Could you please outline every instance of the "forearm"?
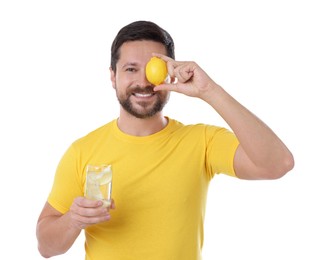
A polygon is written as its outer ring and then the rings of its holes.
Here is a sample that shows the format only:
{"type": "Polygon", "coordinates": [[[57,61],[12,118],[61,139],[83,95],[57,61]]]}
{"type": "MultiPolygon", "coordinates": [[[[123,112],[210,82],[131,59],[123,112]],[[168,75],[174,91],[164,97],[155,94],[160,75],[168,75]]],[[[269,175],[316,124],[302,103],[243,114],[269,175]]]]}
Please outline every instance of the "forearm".
{"type": "Polygon", "coordinates": [[[292,154],[272,130],[258,118],[238,102],[216,83],[194,62],[177,62],[166,56],[158,55],[168,62],[168,69],[170,77],[178,79],[176,83],[168,84],[162,84],[154,88],[155,91],[163,90],[179,92],[188,96],[201,98],[215,109],[227,123],[236,135],[240,143],[234,157],[234,167],[236,175],[241,178],[248,179],[271,179],[280,177],[293,168],[294,163],[292,154]]]}
{"type": "Polygon", "coordinates": [[[76,239],[79,235],[81,231],[81,229],[74,227],[71,223],[70,213],[66,213],[65,215],[59,216],[48,216],[40,220],[37,226],[38,249],[41,255],[46,258],[65,253],[73,244],[76,239]]]}

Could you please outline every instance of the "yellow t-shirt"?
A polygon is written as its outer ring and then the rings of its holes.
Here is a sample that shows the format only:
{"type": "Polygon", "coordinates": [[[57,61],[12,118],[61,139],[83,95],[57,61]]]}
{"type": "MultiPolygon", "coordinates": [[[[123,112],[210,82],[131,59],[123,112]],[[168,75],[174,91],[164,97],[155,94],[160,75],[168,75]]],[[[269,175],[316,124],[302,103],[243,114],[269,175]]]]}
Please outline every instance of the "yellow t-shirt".
{"type": "Polygon", "coordinates": [[[202,124],[194,125],[184,125],[177,121],[169,119],[168,125],[161,131],[149,136],[140,137],[128,135],[120,131],[115,120],[99,128],[73,143],[62,158],[58,166],[52,190],[47,201],[62,214],[68,211],[75,197],[84,195],[85,174],[86,164],[111,164],[113,173],[113,185],[112,196],[116,205],[116,209],[110,211],[112,217],[110,221],[88,227],[85,231],[86,239],[85,247],[87,260],[103,260],[110,259],[115,260],[138,259],[161,260],[179,259],[190,260],[201,259],[201,251],[203,243],[203,226],[208,185],[215,173],[223,173],[234,176],[233,161],[235,151],[238,145],[236,136],[226,129],[202,124]]]}

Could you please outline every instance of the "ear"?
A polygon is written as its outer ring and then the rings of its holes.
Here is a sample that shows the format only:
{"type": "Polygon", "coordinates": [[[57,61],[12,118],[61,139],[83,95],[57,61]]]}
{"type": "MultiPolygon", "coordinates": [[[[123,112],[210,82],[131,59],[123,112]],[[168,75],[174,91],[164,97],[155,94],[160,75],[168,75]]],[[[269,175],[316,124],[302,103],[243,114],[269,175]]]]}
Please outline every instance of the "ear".
{"type": "Polygon", "coordinates": [[[115,76],[116,73],[112,70],[111,66],[109,69],[110,71],[110,79],[112,83],[113,88],[115,89],[116,85],[116,74],[115,76]]]}

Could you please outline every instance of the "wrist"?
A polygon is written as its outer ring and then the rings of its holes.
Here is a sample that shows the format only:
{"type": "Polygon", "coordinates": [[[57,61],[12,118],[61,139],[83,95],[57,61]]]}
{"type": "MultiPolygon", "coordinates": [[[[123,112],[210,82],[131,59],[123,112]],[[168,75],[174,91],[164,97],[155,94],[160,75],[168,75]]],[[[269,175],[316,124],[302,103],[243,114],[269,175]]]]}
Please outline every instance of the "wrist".
{"type": "Polygon", "coordinates": [[[201,99],[203,100],[212,106],[216,101],[219,97],[221,93],[221,90],[223,90],[219,85],[212,81],[210,82],[209,82],[205,88],[205,89],[202,93],[201,99]]]}

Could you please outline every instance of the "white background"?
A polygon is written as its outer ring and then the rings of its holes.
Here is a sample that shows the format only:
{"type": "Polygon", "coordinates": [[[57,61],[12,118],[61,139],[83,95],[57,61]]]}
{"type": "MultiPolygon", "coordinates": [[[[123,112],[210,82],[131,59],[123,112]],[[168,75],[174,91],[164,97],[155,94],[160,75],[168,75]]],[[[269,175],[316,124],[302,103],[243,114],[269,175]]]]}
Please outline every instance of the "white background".
{"type": "MultiPolygon", "coordinates": [[[[243,181],[223,176],[215,177],[210,186],[205,226],[205,240],[203,254],[205,260],[219,259],[223,260],[240,259],[256,260],[281,259],[322,259],[321,244],[322,235],[321,190],[321,108],[322,66],[321,37],[322,11],[316,0],[295,1],[278,0],[264,1],[167,1],[67,1],[19,1],[9,0],[0,2],[0,101],[1,124],[0,146],[2,175],[0,194],[1,202],[1,254],[8,259],[42,259],[38,253],[35,231],[38,216],[49,193],[58,161],[71,142],[118,116],[118,104],[109,80],[110,45],[119,29],[134,20],[151,20],[168,30],[175,40],[177,60],[195,60],[218,83],[271,127],[284,141],[293,153],[296,161],[296,168],[283,178],[275,181],[243,181]]],[[[207,105],[200,101],[173,93],[164,113],[185,123],[209,123],[226,126],[224,121],[207,105]]],[[[84,259],[82,235],[69,252],[53,259],[84,259]]]]}

